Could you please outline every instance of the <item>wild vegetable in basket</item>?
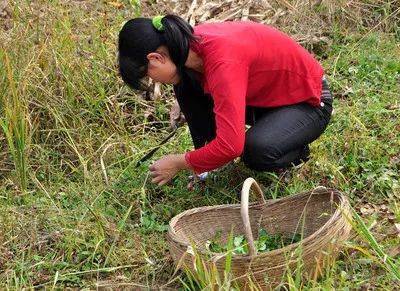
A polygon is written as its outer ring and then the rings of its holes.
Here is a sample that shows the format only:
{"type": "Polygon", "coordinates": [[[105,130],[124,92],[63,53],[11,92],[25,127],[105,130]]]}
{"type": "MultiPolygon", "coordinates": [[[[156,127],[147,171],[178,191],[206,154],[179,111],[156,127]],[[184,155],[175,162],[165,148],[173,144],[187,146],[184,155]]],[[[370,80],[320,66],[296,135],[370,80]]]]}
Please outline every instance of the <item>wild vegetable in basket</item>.
{"type": "MultiPolygon", "coordinates": [[[[255,244],[257,252],[266,252],[281,248],[287,245],[299,242],[301,239],[301,234],[296,234],[291,237],[286,237],[281,234],[268,234],[265,229],[261,228],[258,235],[258,240],[255,240],[255,244]]],[[[212,240],[206,241],[206,248],[210,251],[216,253],[220,253],[227,252],[229,243],[225,244],[221,243],[221,231],[218,231],[212,240]]],[[[233,238],[233,254],[248,254],[248,243],[244,235],[240,235],[233,238]]]]}

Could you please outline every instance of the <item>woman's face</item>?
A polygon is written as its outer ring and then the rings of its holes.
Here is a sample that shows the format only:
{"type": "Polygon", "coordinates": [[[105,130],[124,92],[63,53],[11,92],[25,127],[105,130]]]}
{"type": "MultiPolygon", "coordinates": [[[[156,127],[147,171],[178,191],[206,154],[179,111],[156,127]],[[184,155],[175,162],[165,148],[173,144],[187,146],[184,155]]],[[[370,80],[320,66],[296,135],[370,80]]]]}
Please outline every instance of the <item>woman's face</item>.
{"type": "Polygon", "coordinates": [[[175,84],[179,83],[180,78],[179,77],[176,66],[171,59],[169,55],[168,50],[165,46],[161,46],[154,52],[147,55],[147,58],[149,62],[148,65],[147,76],[156,82],[167,84],[175,84]]]}

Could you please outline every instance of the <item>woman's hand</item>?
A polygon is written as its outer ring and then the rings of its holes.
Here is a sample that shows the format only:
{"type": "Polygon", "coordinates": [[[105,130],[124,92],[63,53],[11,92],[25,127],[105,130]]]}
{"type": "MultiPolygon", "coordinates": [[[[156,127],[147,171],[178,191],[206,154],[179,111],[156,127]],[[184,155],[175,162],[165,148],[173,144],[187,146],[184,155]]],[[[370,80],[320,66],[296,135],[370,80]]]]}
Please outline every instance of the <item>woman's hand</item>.
{"type": "Polygon", "coordinates": [[[170,127],[174,129],[180,126],[185,122],[185,118],[183,114],[177,101],[175,101],[170,110],[170,127]]]}
{"type": "Polygon", "coordinates": [[[170,181],[180,170],[185,169],[189,169],[189,165],[187,163],[185,159],[185,154],[178,154],[176,155],[167,155],[153,163],[149,168],[151,177],[152,177],[152,182],[158,184],[159,186],[164,185],[170,181]]]}

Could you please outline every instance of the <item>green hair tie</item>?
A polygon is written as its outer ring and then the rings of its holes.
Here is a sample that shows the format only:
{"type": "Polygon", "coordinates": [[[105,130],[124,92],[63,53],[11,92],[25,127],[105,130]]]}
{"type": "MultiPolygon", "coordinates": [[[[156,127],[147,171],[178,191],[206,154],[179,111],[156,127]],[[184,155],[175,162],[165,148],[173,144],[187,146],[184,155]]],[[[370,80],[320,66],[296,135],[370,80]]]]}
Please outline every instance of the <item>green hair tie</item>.
{"type": "Polygon", "coordinates": [[[152,20],[152,24],[158,31],[162,31],[164,30],[164,26],[163,26],[162,22],[161,22],[164,16],[160,15],[153,17],[152,20]]]}

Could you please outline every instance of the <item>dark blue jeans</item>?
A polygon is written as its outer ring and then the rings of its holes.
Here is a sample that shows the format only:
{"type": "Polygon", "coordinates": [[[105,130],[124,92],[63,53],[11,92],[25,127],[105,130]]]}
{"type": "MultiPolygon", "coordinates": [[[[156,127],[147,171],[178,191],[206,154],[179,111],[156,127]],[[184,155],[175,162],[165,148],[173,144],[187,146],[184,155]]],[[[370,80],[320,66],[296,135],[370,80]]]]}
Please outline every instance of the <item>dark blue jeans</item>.
{"type": "MultiPolygon", "coordinates": [[[[329,123],[332,111],[332,99],[327,82],[322,80],[323,90],[321,98],[321,106],[315,107],[306,103],[302,103],[274,108],[266,108],[246,107],[246,123],[252,126],[246,131],[245,147],[241,158],[247,167],[261,171],[268,171],[295,165],[307,160],[309,155],[309,149],[308,145],[322,134],[329,123]]],[[[200,148],[215,138],[216,131],[215,126],[215,117],[213,111],[213,101],[211,96],[204,93],[199,83],[192,77],[184,76],[179,84],[174,87],[177,100],[187,121],[195,148],[200,148]]]]}

